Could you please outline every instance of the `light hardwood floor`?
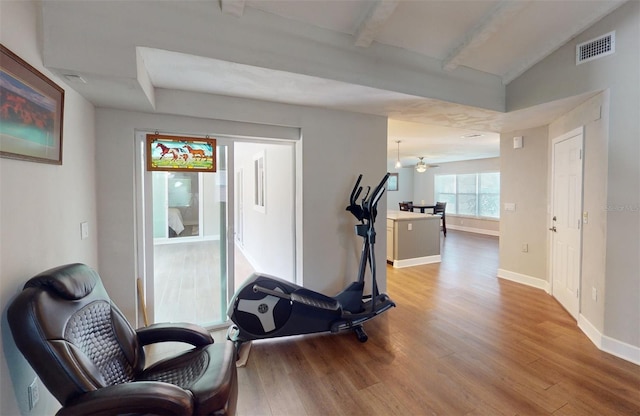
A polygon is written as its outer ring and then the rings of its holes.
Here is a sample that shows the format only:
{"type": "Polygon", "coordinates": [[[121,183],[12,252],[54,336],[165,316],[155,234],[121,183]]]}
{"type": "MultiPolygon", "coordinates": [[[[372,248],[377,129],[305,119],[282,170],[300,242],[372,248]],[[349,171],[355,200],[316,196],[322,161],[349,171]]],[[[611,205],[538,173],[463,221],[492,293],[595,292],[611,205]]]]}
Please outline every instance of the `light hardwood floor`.
{"type": "Polygon", "coordinates": [[[497,278],[498,245],[497,238],[452,231],[443,242],[442,263],[402,269],[387,268],[388,292],[398,306],[365,325],[370,341],[360,344],[352,333],[310,335],[254,342],[247,366],[239,369],[238,415],[640,415],[640,367],[598,350],[577,327],[575,322],[552,297],[542,291],[497,278]]]}

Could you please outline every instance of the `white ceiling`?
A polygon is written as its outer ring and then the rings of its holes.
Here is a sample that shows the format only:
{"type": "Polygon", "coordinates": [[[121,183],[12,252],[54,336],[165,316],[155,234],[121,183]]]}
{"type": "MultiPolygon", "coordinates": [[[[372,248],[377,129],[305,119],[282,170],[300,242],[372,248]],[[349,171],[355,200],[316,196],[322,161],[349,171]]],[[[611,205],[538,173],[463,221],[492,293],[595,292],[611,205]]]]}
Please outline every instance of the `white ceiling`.
{"type": "MultiPolygon", "coordinates": [[[[495,76],[505,85],[624,2],[596,0],[470,0],[328,0],[221,0],[211,3],[239,25],[253,25],[274,15],[299,28],[309,27],[308,33],[313,34],[320,28],[351,37],[354,55],[377,44],[415,53],[439,64],[443,78],[458,71],[470,70],[495,76]]],[[[390,89],[376,88],[309,75],[232,62],[163,48],[138,47],[138,51],[153,87],[210,93],[303,105],[326,107],[389,116],[388,159],[396,160],[397,140],[401,140],[401,155],[405,165],[415,164],[419,155],[429,163],[499,156],[499,132],[546,124],[594,94],[586,94],[535,108],[508,113],[468,106],[390,89]],[[472,139],[466,137],[475,133],[483,134],[472,139]]],[[[100,104],[100,95],[111,93],[90,85],[78,87],[78,92],[100,104]]],[[[393,59],[393,49],[387,53],[379,59],[393,59]]],[[[50,28],[64,22],[49,21],[50,28]]]]}
{"type": "Polygon", "coordinates": [[[245,8],[253,8],[308,24],[352,35],[366,46],[372,41],[409,50],[439,60],[448,71],[458,66],[464,66],[500,76],[506,84],[619,5],[621,1],[583,0],[439,0],[336,0],[323,1],[313,0],[258,0],[236,1],[232,0],[228,3],[243,3],[245,8]]]}

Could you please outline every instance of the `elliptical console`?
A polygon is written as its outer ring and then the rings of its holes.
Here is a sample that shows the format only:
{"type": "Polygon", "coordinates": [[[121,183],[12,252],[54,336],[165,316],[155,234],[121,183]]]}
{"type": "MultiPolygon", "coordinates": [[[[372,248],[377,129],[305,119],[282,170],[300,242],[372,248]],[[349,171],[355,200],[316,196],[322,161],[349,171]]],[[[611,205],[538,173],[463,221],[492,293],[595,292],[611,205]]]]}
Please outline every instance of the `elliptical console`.
{"type": "Polygon", "coordinates": [[[235,343],[238,348],[243,341],[329,331],[334,333],[346,329],[352,329],[360,341],[364,342],[369,338],[361,325],[367,321],[397,305],[386,295],[379,293],[376,278],[376,268],[374,248],[375,242],[375,221],[377,214],[377,205],[383,193],[389,175],[388,172],[372,192],[368,186],[362,200],[358,201],[363,189],[360,185],[362,174],[358,177],[350,196],[350,203],[346,209],[360,221],[355,227],[356,234],[363,238],[363,243],[357,279],[336,295],[331,297],[305,288],[276,277],[255,273],[235,293],[230,303],[227,314],[234,323],[227,332],[227,338],[235,343]],[[364,296],[365,276],[368,265],[371,271],[371,294],[364,296]]]}

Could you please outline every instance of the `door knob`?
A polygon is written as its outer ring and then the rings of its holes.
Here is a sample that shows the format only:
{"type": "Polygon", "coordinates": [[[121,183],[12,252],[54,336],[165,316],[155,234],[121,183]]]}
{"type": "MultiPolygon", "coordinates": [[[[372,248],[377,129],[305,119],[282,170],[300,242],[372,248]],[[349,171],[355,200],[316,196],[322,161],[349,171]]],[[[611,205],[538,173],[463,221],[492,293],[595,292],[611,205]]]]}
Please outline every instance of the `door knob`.
{"type": "Polygon", "coordinates": [[[556,226],[552,226],[554,227],[549,228],[550,231],[557,232],[556,226]]]}

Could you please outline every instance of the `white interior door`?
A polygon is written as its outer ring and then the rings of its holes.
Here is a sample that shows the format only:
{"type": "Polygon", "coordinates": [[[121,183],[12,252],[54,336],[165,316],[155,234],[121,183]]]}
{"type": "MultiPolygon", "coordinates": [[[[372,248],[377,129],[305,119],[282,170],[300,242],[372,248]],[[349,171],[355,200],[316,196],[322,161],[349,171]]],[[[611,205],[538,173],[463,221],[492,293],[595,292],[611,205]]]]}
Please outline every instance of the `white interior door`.
{"type": "Polygon", "coordinates": [[[552,193],[552,215],[550,231],[552,232],[551,259],[552,294],[574,318],[578,319],[581,272],[582,213],[583,171],[583,129],[579,128],[553,140],[552,193]]]}

